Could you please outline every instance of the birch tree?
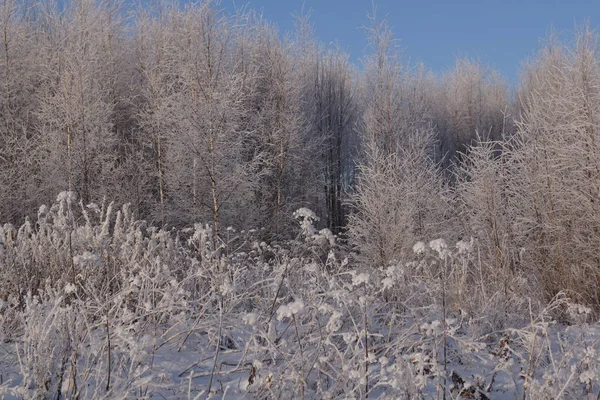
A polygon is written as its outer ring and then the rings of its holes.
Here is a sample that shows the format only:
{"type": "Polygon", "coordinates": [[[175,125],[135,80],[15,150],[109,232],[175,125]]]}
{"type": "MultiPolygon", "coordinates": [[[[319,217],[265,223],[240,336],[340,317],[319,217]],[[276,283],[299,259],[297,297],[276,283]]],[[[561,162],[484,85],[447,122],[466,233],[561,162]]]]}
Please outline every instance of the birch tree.
{"type": "Polygon", "coordinates": [[[245,111],[246,84],[249,78],[245,71],[239,72],[235,66],[236,61],[233,57],[234,33],[226,17],[215,10],[210,2],[192,6],[175,16],[169,29],[175,29],[172,80],[174,89],[169,93],[163,107],[171,108],[168,126],[164,126],[166,138],[163,144],[157,136],[157,153],[160,144],[159,185],[164,180],[164,184],[174,212],[172,216],[177,222],[189,219],[211,221],[216,235],[219,231],[223,220],[231,223],[240,210],[233,206],[245,207],[243,200],[248,192],[248,173],[252,165],[242,158],[246,132],[240,128],[245,111]]]}
{"type": "Polygon", "coordinates": [[[291,222],[291,213],[302,204],[305,195],[304,180],[315,170],[311,160],[311,144],[307,139],[307,131],[305,121],[301,113],[300,94],[301,84],[300,77],[301,68],[296,62],[300,59],[294,57],[294,42],[288,38],[280,41],[278,33],[272,26],[263,25],[257,36],[257,45],[255,62],[257,67],[256,100],[257,123],[255,135],[255,152],[259,156],[258,172],[260,179],[256,194],[262,221],[276,233],[282,233],[291,222]]]}
{"type": "Polygon", "coordinates": [[[18,1],[7,0],[0,3],[0,182],[0,217],[5,221],[17,221],[29,214],[39,206],[39,196],[36,179],[39,173],[38,165],[34,152],[37,140],[35,131],[38,90],[43,80],[42,50],[39,43],[41,33],[35,22],[30,20],[29,10],[18,1]]]}
{"type": "Polygon", "coordinates": [[[68,190],[77,193],[84,203],[108,193],[108,184],[113,169],[116,165],[116,153],[117,137],[114,130],[113,115],[115,104],[112,67],[114,38],[119,35],[120,24],[116,10],[119,4],[109,1],[78,0],[70,3],[64,14],[51,5],[44,11],[50,18],[52,38],[49,43],[48,58],[50,75],[40,99],[40,107],[38,112],[40,139],[39,155],[43,172],[41,176],[44,198],[53,198],[58,190],[68,190]]]}

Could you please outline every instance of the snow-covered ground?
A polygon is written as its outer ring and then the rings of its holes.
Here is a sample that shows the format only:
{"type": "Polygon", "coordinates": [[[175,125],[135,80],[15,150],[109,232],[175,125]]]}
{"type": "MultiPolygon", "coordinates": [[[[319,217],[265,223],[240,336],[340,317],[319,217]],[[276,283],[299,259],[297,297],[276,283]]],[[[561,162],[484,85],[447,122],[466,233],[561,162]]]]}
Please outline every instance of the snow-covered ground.
{"type": "MultiPolygon", "coordinates": [[[[338,331],[313,325],[316,316],[297,315],[298,337],[293,320],[266,325],[261,316],[251,325],[246,324],[242,315],[224,317],[221,326],[208,327],[202,322],[185,327],[152,329],[142,336],[115,328],[111,342],[111,383],[108,387],[108,343],[105,331],[100,328],[80,344],[76,370],[68,359],[61,385],[62,398],[73,397],[75,384],[82,398],[362,398],[367,390],[370,398],[440,398],[444,386],[448,388],[449,398],[512,399],[597,398],[599,391],[600,364],[598,360],[600,325],[569,325],[538,322],[516,329],[509,329],[474,338],[466,322],[449,319],[446,334],[446,352],[444,357],[444,325],[438,320],[399,324],[392,330],[368,327],[369,349],[364,353],[362,330],[345,320],[338,331]],[[220,332],[221,341],[217,351],[215,333],[220,332]]],[[[41,369],[50,382],[57,371],[42,366],[57,356],[41,342],[25,344],[19,341],[0,345],[2,385],[0,394],[6,399],[58,397],[56,383],[50,383],[50,393],[39,386],[41,369]],[[26,346],[32,346],[39,354],[30,354],[26,346]]]]}
{"type": "MultiPolygon", "coordinates": [[[[442,240],[416,244],[411,259],[382,268],[368,267],[353,261],[350,253],[338,246],[331,232],[313,229],[308,211],[297,213],[302,231],[296,240],[268,244],[255,239],[253,232],[228,231],[228,240],[217,247],[210,229],[201,225],[178,232],[160,231],[133,219],[125,207],[112,216],[110,207],[78,224],[69,221],[68,205],[64,199],[37,222],[36,228],[26,224],[18,230],[6,225],[2,229],[1,274],[18,283],[19,273],[39,279],[36,294],[12,291],[0,303],[0,397],[9,399],[32,398],[159,398],[345,399],[350,398],[427,399],[487,399],[596,399],[600,394],[600,325],[594,321],[593,311],[577,304],[563,292],[546,304],[516,295],[510,286],[500,287],[476,281],[478,271],[473,242],[450,245],[442,240]]],[[[511,285],[526,285],[524,277],[515,277],[511,285]]]]}

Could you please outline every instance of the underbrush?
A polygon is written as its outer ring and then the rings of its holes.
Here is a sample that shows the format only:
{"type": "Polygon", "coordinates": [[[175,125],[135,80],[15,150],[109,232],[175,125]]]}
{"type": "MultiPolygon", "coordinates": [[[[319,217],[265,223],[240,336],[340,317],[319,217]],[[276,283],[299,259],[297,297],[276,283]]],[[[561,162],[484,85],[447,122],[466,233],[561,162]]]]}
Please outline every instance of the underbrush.
{"type": "Polygon", "coordinates": [[[261,242],[259,231],[239,232],[230,227],[217,236],[204,224],[179,231],[159,230],[134,219],[126,206],[116,211],[112,205],[78,205],[70,193],[62,193],[52,207],[41,207],[36,223],[27,222],[18,229],[7,225],[0,229],[0,362],[0,396],[33,399],[86,398],[367,398],[411,399],[426,398],[501,398],[514,399],[595,398],[600,395],[599,326],[592,323],[592,310],[574,303],[562,292],[546,305],[527,295],[533,284],[521,275],[497,278],[478,261],[477,243],[471,239],[451,246],[440,239],[415,244],[413,258],[381,267],[360,265],[329,231],[314,229],[317,217],[307,208],[295,212],[300,229],[297,239],[276,243],[261,242]]]}

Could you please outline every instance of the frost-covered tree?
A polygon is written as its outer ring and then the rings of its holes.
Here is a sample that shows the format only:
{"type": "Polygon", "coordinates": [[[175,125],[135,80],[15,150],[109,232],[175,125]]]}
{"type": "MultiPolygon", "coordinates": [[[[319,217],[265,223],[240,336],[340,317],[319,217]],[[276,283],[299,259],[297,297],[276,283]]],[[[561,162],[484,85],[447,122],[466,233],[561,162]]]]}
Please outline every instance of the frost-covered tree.
{"type": "Polygon", "coordinates": [[[231,224],[231,218],[239,212],[233,205],[247,208],[247,204],[239,203],[248,193],[250,180],[248,175],[253,164],[242,158],[245,139],[249,134],[241,125],[247,111],[243,106],[248,95],[247,82],[253,78],[245,71],[239,71],[234,67],[237,61],[234,57],[235,36],[234,27],[225,16],[217,11],[210,2],[190,6],[175,18],[173,29],[178,29],[174,38],[176,50],[173,54],[175,64],[173,85],[177,86],[168,98],[168,107],[173,107],[166,131],[166,143],[164,147],[164,174],[167,194],[175,211],[179,209],[181,213],[177,218],[212,221],[215,233],[219,231],[222,219],[231,224]]]}
{"type": "Polygon", "coordinates": [[[349,232],[360,258],[373,266],[384,267],[393,261],[402,259],[412,247],[416,241],[440,233],[443,211],[443,185],[441,177],[432,159],[434,132],[428,125],[425,114],[419,112],[422,98],[409,90],[413,78],[411,74],[403,69],[389,29],[385,24],[375,24],[370,32],[375,54],[366,61],[364,89],[364,112],[360,126],[364,150],[361,161],[355,195],[354,212],[350,217],[349,232]]]}
{"type": "Polygon", "coordinates": [[[434,100],[436,104],[432,117],[437,130],[440,149],[440,155],[446,167],[462,157],[469,145],[474,144],[478,136],[485,140],[501,140],[503,134],[507,136],[511,134],[510,119],[506,117],[510,112],[510,105],[506,85],[500,77],[497,72],[485,67],[480,63],[465,59],[458,59],[453,69],[441,78],[434,100]]]}
{"type": "Polygon", "coordinates": [[[514,159],[511,145],[489,140],[479,142],[468,148],[463,160],[456,172],[455,194],[458,202],[458,219],[461,224],[456,226],[465,240],[475,239],[480,255],[478,269],[471,271],[471,290],[480,291],[481,300],[485,302],[498,292],[506,294],[520,268],[519,242],[516,222],[520,213],[514,178],[519,173],[518,166],[514,159]]]}
{"type": "Polygon", "coordinates": [[[337,51],[325,53],[321,52],[314,57],[311,70],[309,75],[312,85],[308,87],[305,103],[307,107],[304,112],[309,116],[309,123],[312,137],[320,143],[323,181],[319,186],[324,188],[324,213],[327,217],[327,227],[335,233],[339,233],[346,224],[347,210],[343,203],[354,177],[354,167],[352,159],[356,149],[356,141],[355,128],[359,111],[353,71],[346,56],[337,51]]]}
{"type": "Polygon", "coordinates": [[[39,204],[40,199],[36,179],[40,171],[34,152],[37,141],[35,129],[39,89],[44,76],[43,57],[43,49],[39,42],[43,33],[30,13],[34,11],[18,1],[7,0],[0,3],[0,188],[0,217],[6,221],[16,221],[31,213],[39,204]]]}
{"type": "Polygon", "coordinates": [[[543,49],[537,59],[526,71],[521,97],[522,116],[518,124],[518,143],[516,155],[521,167],[520,172],[514,179],[514,184],[519,190],[522,215],[519,219],[520,231],[526,243],[523,262],[536,272],[546,297],[551,297],[561,290],[568,290],[590,304],[597,304],[599,296],[598,275],[600,271],[600,264],[594,250],[600,242],[598,233],[600,198],[598,148],[600,85],[600,59],[598,55],[597,34],[584,27],[576,36],[574,45],[569,46],[553,40],[543,49]]]}
{"type": "Polygon", "coordinates": [[[165,156],[167,149],[167,137],[169,124],[174,118],[175,109],[171,98],[176,92],[178,87],[176,79],[177,75],[176,38],[181,35],[177,21],[181,18],[176,7],[172,4],[164,2],[157,2],[154,7],[137,8],[137,27],[134,39],[135,63],[139,77],[138,87],[139,99],[136,103],[136,118],[139,128],[138,134],[134,138],[142,158],[137,166],[144,171],[147,178],[143,189],[149,198],[148,217],[164,225],[169,222],[168,215],[172,206],[168,202],[165,173],[165,156]]]}
{"type": "Polygon", "coordinates": [[[40,183],[41,199],[52,199],[59,187],[77,193],[85,203],[110,192],[111,177],[117,165],[117,136],[114,127],[114,110],[116,103],[114,88],[114,64],[117,37],[122,34],[118,10],[119,3],[112,1],[77,0],[68,4],[66,10],[61,12],[57,5],[50,4],[43,9],[48,19],[50,37],[47,50],[47,66],[48,75],[40,95],[40,107],[36,110],[40,144],[36,152],[40,162],[40,183]]]}
{"type": "Polygon", "coordinates": [[[255,198],[260,224],[270,228],[276,233],[280,233],[292,222],[289,217],[294,210],[311,198],[310,192],[304,185],[317,170],[311,150],[315,150],[314,144],[308,140],[306,122],[301,110],[301,81],[303,66],[299,44],[290,37],[280,39],[278,30],[263,21],[258,21],[252,61],[256,69],[255,95],[252,107],[255,114],[254,128],[251,140],[251,144],[257,164],[255,173],[258,178],[258,185],[255,189],[255,198]]]}

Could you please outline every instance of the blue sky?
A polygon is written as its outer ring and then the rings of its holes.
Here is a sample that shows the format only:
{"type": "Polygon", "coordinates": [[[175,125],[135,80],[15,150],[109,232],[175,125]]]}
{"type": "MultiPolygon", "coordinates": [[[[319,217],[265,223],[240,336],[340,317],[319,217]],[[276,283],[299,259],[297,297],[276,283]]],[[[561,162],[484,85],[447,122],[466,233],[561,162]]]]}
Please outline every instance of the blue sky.
{"type": "MultiPolygon", "coordinates": [[[[495,0],[419,0],[407,1],[395,0],[376,0],[377,19],[386,18],[398,39],[406,57],[413,61],[420,60],[437,73],[450,69],[458,55],[477,59],[498,70],[512,83],[516,83],[521,63],[534,54],[540,43],[553,28],[567,37],[572,33],[576,24],[588,20],[593,29],[600,25],[600,0],[534,0],[495,0]]],[[[275,22],[283,32],[293,27],[293,14],[306,10],[311,10],[311,17],[318,39],[325,43],[336,42],[351,55],[351,60],[358,63],[367,46],[365,33],[360,27],[369,23],[366,15],[372,11],[372,0],[234,0],[237,6],[248,3],[251,8],[261,11],[268,20],[275,22]]],[[[233,0],[222,0],[221,6],[227,8],[234,4],[233,0]]]]}

